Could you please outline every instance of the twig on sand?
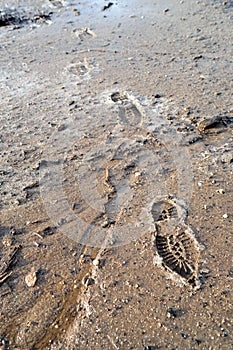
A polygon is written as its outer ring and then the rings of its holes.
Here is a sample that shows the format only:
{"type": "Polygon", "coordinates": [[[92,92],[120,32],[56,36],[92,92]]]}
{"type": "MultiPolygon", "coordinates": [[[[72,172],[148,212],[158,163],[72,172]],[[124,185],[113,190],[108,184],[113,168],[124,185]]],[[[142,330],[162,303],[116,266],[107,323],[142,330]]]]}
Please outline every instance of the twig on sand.
{"type": "Polygon", "coordinates": [[[108,335],[107,336],[108,338],[111,343],[114,347],[114,348],[119,350],[119,349],[115,343],[114,342],[112,338],[108,335]]]}

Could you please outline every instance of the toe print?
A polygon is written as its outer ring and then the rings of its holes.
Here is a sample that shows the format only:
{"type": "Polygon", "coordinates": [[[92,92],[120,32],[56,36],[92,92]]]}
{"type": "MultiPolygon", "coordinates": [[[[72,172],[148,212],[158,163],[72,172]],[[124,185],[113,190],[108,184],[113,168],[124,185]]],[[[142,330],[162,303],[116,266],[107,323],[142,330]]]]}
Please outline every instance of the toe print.
{"type": "Polygon", "coordinates": [[[162,200],[155,203],[153,203],[151,212],[154,222],[161,222],[171,220],[179,222],[185,222],[185,221],[187,217],[187,211],[185,207],[184,203],[176,198],[172,199],[173,198],[169,197],[166,200],[162,200]]]}

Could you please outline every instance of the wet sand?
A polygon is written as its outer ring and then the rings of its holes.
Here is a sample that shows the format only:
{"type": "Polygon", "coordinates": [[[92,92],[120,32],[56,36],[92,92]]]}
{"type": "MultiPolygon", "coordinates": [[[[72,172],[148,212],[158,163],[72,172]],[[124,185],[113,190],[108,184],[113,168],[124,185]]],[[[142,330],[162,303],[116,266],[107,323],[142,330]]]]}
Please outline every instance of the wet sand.
{"type": "MultiPolygon", "coordinates": [[[[0,289],[0,349],[223,349],[232,348],[232,282],[233,272],[232,249],[232,187],[233,153],[232,68],[232,1],[184,1],[179,2],[123,1],[114,2],[111,6],[106,1],[85,1],[69,3],[51,1],[23,4],[12,12],[7,8],[0,21],[1,61],[0,85],[1,97],[1,150],[0,289]],[[199,251],[194,255],[197,283],[195,287],[163,262],[156,264],[156,220],[152,214],[152,205],[168,195],[183,201],[187,215],[185,226],[198,243],[190,247],[199,251]]],[[[171,238],[181,223],[169,227],[171,238]]]]}

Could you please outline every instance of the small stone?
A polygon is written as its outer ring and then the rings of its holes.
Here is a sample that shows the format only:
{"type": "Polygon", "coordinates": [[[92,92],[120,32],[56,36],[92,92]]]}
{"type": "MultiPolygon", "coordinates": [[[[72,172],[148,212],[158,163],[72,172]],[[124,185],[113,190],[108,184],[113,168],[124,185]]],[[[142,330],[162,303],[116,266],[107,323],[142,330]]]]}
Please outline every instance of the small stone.
{"type": "Polygon", "coordinates": [[[31,272],[28,273],[25,277],[25,283],[26,283],[28,287],[34,287],[37,280],[37,271],[33,268],[32,267],[31,272]]]}
{"type": "Polygon", "coordinates": [[[80,16],[80,11],[76,10],[78,9],[73,9],[73,12],[75,16],[80,16]]]}
{"type": "Polygon", "coordinates": [[[177,311],[172,308],[168,308],[167,312],[167,316],[169,317],[173,316],[174,318],[177,317],[177,311]]]}
{"type": "Polygon", "coordinates": [[[93,278],[86,276],[85,276],[82,281],[82,284],[87,287],[91,285],[95,284],[95,280],[93,278]]]}
{"type": "Polygon", "coordinates": [[[58,124],[57,126],[57,130],[60,131],[62,131],[66,129],[66,126],[63,124],[58,124]]]}
{"type": "Polygon", "coordinates": [[[225,193],[225,190],[221,188],[215,191],[218,193],[223,194],[225,193]]]}
{"type": "Polygon", "coordinates": [[[220,123],[222,122],[222,117],[218,115],[217,116],[209,117],[205,117],[201,119],[197,125],[198,129],[200,132],[204,132],[208,131],[208,129],[215,127],[220,123]]]}
{"type": "Polygon", "coordinates": [[[2,242],[5,247],[10,247],[13,243],[13,241],[11,237],[9,236],[7,236],[3,238],[2,242]]]}
{"type": "Polygon", "coordinates": [[[109,222],[110,221],[106,220],[101,224],[102,228],[105,228],[109,226],[109,222]]]}
{"type": "Polygon", "coordinates": [[[198,339],[194,339],[196,344],[199,345],[202,343],[202,340],[198,339]]]}
{"type": "Polygon", "coordinates": [[[158,93],[157,93],[154,95],[151,96],[157,99],[162,97],[162,95],[158,93]]]}
{"type": "Polygon", "coordinates": [[[226,163],[230,164],[233,163],[233,152],[227,152],[223,154],[221,158],[222,162],[222,163],[226,163]]]}
{"type": "Polygon", "coordinates": [[[181,335],[183,339],[187,339],[188,336],[186,334],[182,333],[181,334],[181,335]]]}
{"type": "Polygon", "coordinates": [[[210,273],[210,270],[206,268],[203,268],[201,271],[202,274],[206,274],[205,275],[210,273]]]}
{"type": "Polygon", "coordinates": [[[228,214],[226,212],[224,215],[223,213],[223,218],[226,219],[228,218],[228,214]]]}
{"type": "Polygon", "coordinates": [[[135,174],[135,177],[137,177],[141,176],[141,172],[135,172],[134,176],[135,174]]]}
{"type": "Polygon", "coordinates": [[[94,267],[95,266],[99,266],[100,262],[99,259],[94,259],[93,262],[94,267]]]}

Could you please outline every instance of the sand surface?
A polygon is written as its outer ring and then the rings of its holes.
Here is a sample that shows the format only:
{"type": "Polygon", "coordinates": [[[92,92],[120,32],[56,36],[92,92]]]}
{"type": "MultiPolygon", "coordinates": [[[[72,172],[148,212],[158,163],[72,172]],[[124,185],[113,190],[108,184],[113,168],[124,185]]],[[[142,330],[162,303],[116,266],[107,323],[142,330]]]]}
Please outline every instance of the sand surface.
{"type": "Polygon", "coordinates": [[[47,1],[0,1],[0,92],[1,96],[0,233],[0,349],[96,350],[215,349],[227,350],[233,347],[232,327],[233,229],[232,192],[233,182],[232,35],[232,1],[192,0],[173,1],[125,0],[111,1],[47,1]],[[168,247],[175,258],[180,254],[179,266],[171,264],[167,253],[168,247]]]}

